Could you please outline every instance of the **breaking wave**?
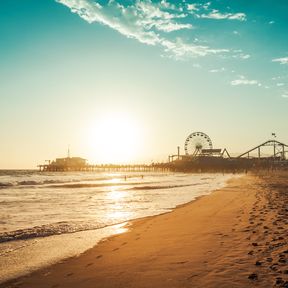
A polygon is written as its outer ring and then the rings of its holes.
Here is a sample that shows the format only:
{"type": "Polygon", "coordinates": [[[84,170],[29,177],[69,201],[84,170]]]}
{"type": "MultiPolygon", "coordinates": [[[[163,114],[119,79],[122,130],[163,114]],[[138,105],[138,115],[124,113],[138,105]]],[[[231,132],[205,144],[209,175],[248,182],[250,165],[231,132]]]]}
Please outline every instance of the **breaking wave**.
{"type": "Polygon", "coordinates": [[[83,231],[98,229],[108,226],[107,224],[102,223],[98,223],[88,224],[83,222],[71,223],[63,221],[61,222],[50,224],[38,226],[35,227],[0,233],[0,243],[18,240],[24,240],[36,238],[40,237],[44,237],[63,234],[72,233],[83,231]]]}

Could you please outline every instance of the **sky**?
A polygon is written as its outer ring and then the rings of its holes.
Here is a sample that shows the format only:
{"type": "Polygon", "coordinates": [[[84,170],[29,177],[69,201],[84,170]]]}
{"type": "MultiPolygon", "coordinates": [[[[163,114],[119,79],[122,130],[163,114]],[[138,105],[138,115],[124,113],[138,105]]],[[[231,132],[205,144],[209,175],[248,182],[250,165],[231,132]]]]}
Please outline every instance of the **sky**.
{"type": "Polygon", "coordinates": [[[288,0],[256,0],[252,1],[234,0],[197,1],[191,0],[174,1],[58,0],[0,0],[0,169],[33,168],[47,160],[66,156],[69,146],[71,155],[86,158],[91,163],[148,163],[167,160],[169,154],[176,154],[178,145],[184,154],[184,141],[191,132],[201,131],[209,135],[215,148],[227,148],[232,155],[237,155],[271,138],[271,133],[276,133],[277,140],[288,144],[288,35],[288,0]]]}

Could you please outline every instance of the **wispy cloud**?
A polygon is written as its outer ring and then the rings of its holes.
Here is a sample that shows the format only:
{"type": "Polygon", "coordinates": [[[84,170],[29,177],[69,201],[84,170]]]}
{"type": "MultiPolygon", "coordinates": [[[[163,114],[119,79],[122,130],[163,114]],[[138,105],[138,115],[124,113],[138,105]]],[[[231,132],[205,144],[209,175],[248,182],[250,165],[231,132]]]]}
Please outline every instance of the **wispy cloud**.
{"type": "Polygon", "coordinates": [[[211,73],[217,73],[226,71],[227,70],[223,67],[219,69],[212,69],[208,71],[211,73]]]}
{"type": "MultiPolygon", "coordinates": [[[[135,5],[129,7],[137,16],[137,22],[135,23],[146,30],[150,30],[155,27],[159,31],[169,32],[184,29],[191,29],[192,25],[189,23],[184,24],[175,22],[176,21],[172,19],[186,18],[186,15],[182,13],[178,14],[178,13],[174,11],[178,11],[175,6],[171,6],[168,2],[164,1],[158,4],[154,4],[150,1],[136,1],[135,5]],[[173,14],[162,9],[172,9],[174,10],[173,14]]],[[[110,0],[109,4],[114,3],[117,5],[117,3],[113,1],[112,3],[110,0]]],[[[123,12],[122,18],[126,16],[123,12]]]]}
{"type": "Polygon", "coordinates": [[[221,12],[220,10],[211,8],[212,4],[212,2],[208,2],[203,4],[197,3],[191,4],[187,4],[186,9],[188,13],[192,14],[197,18],[202,18],[218,20],[231,20],[246,21],[247,17],[245,13],[239,12],[234,13],[228,12],[221,12]]]}
{"type": "Polygon", "coordinates": [[[199,9],[197,4],[187,4],[187,10],[192,11],[198,11],[199,9]]]}
{"type": "Polygon", "coordinates": [[[233,86],[246,85],[254,85],[261,86],[261,82],[260,84],[257,80],[250,80],[248,79],[244,76],[240,75],[238,78],[238,79],[233,80],[229,83],[233,86]]]}
{"type": "Polygon", "coordinates": [[[218,10],[214,9],[209,13],[207,14],[203,14],[199,17],[203,18],[207,18],[211,19],[222,20],[226,19],[229,20],[233,20],[246,21],[246,15],[243,13],[222,13],[218,10]]]}
{"type": "Polygon", "coordinates": [[[209,46],[204,46],[192,44],[185,44],[181,38],[177,38],[176,41],[164,40],[163,38],[160,43],[164,48],[166,52],[172,52],[175,56],[177,59],[181,59],[184,56],[189,56],[193,57],[200,56],[207,56],[207,55],[223,53],[229,52],[229,50],[225,49],[214,49],[207,47],[209,46]]]}
{"type": "Polygon", "coordinates": [[[248,54],[240,54],[239,57],[241,59],[246,60],[244,59],[248,59],[252,56],[248,54]]]}
{"type": "MultiPolygon", "coordinates": [[[[164,51],[178,59],[185,56],[192,57],[196,57],[216,54],[227,53],[229,49],[215,49],[208,46],[199,45],[195,43],[188,43],[178,36],[173,39],[167,35],[171,32],[186,29],[193,29],[192,24],[185,22],[187,16],[183,11],[183,7],[172,4],[164,0],[155,4],[150,0],[143,1],[137,0],[131,5],[125,6],[114,0],[110,0],[106,5],[100,5],[97,1],[83,0],[55,0],[58,2],[70,8],[71,12],[78,14],[82,18],[89,23],[97,22],[109,27],[117,31],[126,37],[135,39],[142,43],[149,45],[158,45],[163,47],[164,51]]],[[[188,6],[188,9],[194,10],[193,6],[188,6]]]]}
{"type": "MultiPolygon", "coordinates": [[[[112,0],[107,1],[93,0],[54,0],[68,7],[72,13],[76,14],[89,23],[98,23],[106,26],[122,34],[124,37],[133,39],[147,45],[157,46],[161,48],[160,56],[171,58],[178,60],[216,55],[220,61],[228,61],[233,59],[237,61],[246,61],[250,63],[250,59],[253,55],[248,54],[240,48],[229,48],[229,42],[222,41],[220,47],[225,43],[223,48],[213,47],[209,42],[218,43],[209,37],[205,38],[205,33],[201,27],[204,22],[209,22],[208,25],[212,25],[210,19],[225,21],[229,22],[233,20],[242,22],[247,20],[246,14],[241,11],[232,11],[232,9],[223,5],[223,9],[214,9],[212,1],[204,3],[186,3],[189,1],[175,1],[161,0],[157,1],[147,0],[135,0],[127,1],[124,6],[124,1],[112,0]]],[[[254,79],[250,80],[240,75],[229,83],[233,86],[246,85],[267,86],[264,80],[260,82],[254,79]]],[[[288,64],[288,57],[271,59],[272,61],[282,64],[288,64]]],[[[212,73],[229,71],[223,68],[219,69],[208,69],[206,70],[212,73]]],[[[233,26],[230,32],[236,35],[240,35],[239,31],[233,26]]],[[[277,79],[278,83],[276,87],[281,87],[284,80],[277,79]]],[[[238,30],[240,23],[236,23],[238,30]]],[[[234,43],[230,43],[232,47],[234,43]]]]}
{"type": "Polygon", "coordinates": [[[287,91],[283,93],[282,96],[284,98],[288,98],[288,91],[287,91]]]}
{"type": "Polygon", "coordinates": [[[241,50],[235,50],[232,52],[237,53],[232,56],[234,58],[245,60],[250,58],[252,56],[249,54],[242,53],[244,52],[240,49],[241,50]]]}
{"type": "Polygon", "coordinates": [[[281,58],[276,58],[271,61],[273,62],[279,62],[281,64],[288,64],[288,57],[285,57],[281,58]]]}

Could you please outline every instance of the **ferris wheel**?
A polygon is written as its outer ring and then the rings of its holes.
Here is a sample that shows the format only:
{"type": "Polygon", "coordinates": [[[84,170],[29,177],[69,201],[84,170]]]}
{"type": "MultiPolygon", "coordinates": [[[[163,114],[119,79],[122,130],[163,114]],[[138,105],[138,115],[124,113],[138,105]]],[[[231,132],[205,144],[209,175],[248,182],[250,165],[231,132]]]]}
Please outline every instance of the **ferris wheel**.
{"type": "Polygon", "coordinates": [[[185,153],[186,155],[195,156],[201,153],[203,149],[211,149],[213,148],[211,139],[210,138],[208,135],[202,132],[193,132],[195,133],[191,133],[187,138],[184,145],[185,153]]]}

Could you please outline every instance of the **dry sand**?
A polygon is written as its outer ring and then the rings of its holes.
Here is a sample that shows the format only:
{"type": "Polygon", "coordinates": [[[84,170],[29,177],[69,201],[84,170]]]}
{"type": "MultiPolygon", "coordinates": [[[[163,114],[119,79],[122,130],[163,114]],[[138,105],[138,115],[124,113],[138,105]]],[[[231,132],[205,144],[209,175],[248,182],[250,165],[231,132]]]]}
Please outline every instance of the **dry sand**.
{"type": "Polygon", "coordinates": [[[248,176],[232,180],[227,187],[174,210],[173,212],[132,222],[129,232],[109,238],[80,256],[72,258],[22,278],[0,285],[0,287],[25,287],[29,288],[40,287],[79,287],[83,288],[90,287],[137,287],[230,287],[288,287],[287,261],[288,257],[288,235],[287,231],[288,223],[288,185],[287,174],[274,174],[270,176],[248,176]]]}

